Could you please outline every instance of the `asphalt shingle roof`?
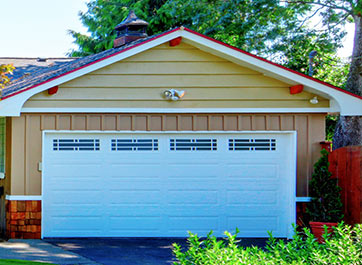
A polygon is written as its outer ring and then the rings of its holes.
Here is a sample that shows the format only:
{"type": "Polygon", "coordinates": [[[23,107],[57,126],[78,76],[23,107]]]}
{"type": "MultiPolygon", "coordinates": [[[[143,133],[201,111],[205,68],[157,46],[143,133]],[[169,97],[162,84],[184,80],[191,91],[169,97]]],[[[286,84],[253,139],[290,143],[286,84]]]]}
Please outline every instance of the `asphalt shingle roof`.
{"type": "Polygon", "coordinates": [[[0,57],[0,65],[5,64],[12,64],[15,68],[14,72],[8,77],[14,82],[19,78],[23,78],[29,75],[34,72],[38,71],[41,69],[48,68],[49,66],[58,65],[78,59],[76,57],[44,58],[40,58],[18,57],[0,57]]]}
{"type": "MultiPolygon", "coordinates": [[[[130,43],[117,48],[113,48],[99,53],[76,59],[72,58],[68,58],[68,60],[62,60],[46,65],[42,65],[38,64],[26,66],[26,62],[23,62],[24,66],[24,71],[20,70],[21,71],[15,70],[14,75],[11,83],[4,88],[1,92],[1,98],[5,98],[20,92],[29,88],[33,86],[50,80],[61,75],[89,64],[104,58],[141,43],[153,38],[157,37],[157,35],[153,35],[146,38],[141,39],[134,41],[130,43]]],[[[11,64],[11,59],[15,60],[17,58],[6,58],[7,60],[0,61],[0,64],[4,63],[11,64]]],[[[16,66],[16,62],[13,62],[14,66],[16,66]]],[[[24,59],[23,57],[23,61],[27,61],[24,59]]]]}

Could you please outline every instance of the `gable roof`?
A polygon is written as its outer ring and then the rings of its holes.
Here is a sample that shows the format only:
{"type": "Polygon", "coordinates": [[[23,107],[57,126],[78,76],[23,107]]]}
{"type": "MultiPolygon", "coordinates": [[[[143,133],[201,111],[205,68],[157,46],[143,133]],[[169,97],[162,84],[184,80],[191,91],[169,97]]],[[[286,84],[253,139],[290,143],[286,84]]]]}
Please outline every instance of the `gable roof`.
{"type": "Polygon", "coordinates": [[[331,106],[328,111],[331,112],[339,112],[343,115],[362,115],[362,97],[349,92],[337,87],[293,70],[287,68],[242,50],[183,27],[179,27],[165,32],[161,34],[152,36],[138,40],[118,48],[114,48],[92,55],[59,65],[56,65],[34,72],[26,78],[20,79],[3,89],[0,104],[0,116],[19,116],[24,102],[33,95],[83,75],[101,68],[174,39],[180,37],[186,42],[202,50],[231,61],[242,66],[247,67],[260,72],[267,76],[280,80],[292,86],[298,84],[304,85],[305,90],[330,99],[331,106]]]}

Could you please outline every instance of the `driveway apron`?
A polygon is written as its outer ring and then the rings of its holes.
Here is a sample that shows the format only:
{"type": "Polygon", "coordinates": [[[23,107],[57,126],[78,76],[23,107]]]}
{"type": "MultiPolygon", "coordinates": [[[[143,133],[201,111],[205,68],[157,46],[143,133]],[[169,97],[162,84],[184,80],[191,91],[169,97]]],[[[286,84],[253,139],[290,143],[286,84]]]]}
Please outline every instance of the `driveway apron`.
{"type": "MultiPolygon", "coordinates": [[[[65,250],[70,251],[101,264],[108,265],[161,265],[172,264],[176,261],[172,253],[172,244],[177,243],[184,248],[187,246],[187,242],[185,238],[81,238],[77,239],[73,238],[55,238],[53,239],[46,239],[46,241],[64,249],[65,250]]],[[[249,239],[242,239],[239,245],[246,246],[253,246],[264,247],[265,245],[266,239],[249,239]]]]}

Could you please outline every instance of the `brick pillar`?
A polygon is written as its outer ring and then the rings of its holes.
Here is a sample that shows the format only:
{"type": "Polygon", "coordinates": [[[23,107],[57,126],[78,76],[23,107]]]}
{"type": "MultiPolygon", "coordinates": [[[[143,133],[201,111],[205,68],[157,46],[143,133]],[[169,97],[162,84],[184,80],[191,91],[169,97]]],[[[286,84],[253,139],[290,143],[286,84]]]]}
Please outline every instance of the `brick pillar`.
{"type": "Polygon", "coordinates": [[[23,200],[6,200],[6,234],[8,238],[29,239],[41,239],[41,201],[35,200],[21,201],[23,200]]]}

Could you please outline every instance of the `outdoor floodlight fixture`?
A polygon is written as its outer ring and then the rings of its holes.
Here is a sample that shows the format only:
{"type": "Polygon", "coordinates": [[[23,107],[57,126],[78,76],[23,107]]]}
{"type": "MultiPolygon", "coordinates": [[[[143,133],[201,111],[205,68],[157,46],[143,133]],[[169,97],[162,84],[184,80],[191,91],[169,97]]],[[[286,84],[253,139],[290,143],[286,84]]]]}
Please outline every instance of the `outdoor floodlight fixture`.
{"type": "Polygon", "coordinates": [[[168,90],[167,90],[163,92],[163,96],[168,100],[176,101],[179,100],[185,95],[185,91],[182,91],[174,89],[170,89],[168,90]]]}
{"type": "Polygon", "coordinates": [[[310,103],[313,104],[318,104],[319,102],[318,98],[316,97],[318,96],[314,96],[311,100],[310,98],[310,103]]]}

